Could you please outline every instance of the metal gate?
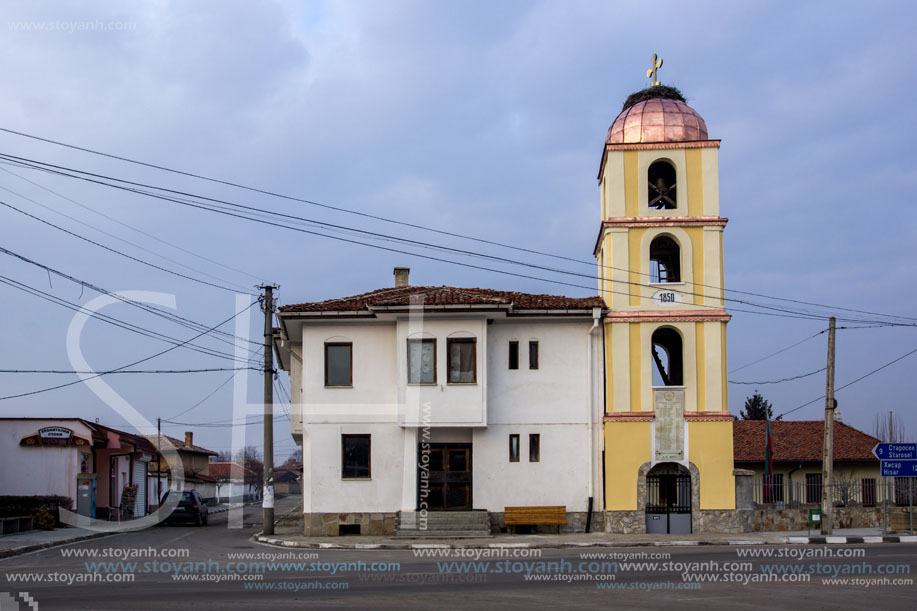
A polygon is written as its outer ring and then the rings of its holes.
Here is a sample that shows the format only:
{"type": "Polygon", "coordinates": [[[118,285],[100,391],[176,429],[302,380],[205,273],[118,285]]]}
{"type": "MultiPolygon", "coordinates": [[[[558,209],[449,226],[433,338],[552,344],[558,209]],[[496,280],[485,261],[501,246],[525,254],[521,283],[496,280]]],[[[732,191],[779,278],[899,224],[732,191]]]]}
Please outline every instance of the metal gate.
{"type": "Polygon", "coordinates": [[[655,473],[656,467],[647,476],[646,482],[647,486],[646,519],[647,533],[664,534],[691,534],[691,477],[689,472],[679,465],[677,471],[671,468],[661,469],[655,473]]]}

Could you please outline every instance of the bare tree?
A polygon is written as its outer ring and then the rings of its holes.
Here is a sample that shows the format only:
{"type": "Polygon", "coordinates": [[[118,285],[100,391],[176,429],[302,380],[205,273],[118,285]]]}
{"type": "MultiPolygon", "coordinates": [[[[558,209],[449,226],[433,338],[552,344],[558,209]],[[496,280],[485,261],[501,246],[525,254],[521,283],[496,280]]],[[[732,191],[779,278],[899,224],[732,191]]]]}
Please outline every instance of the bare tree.
{"type": "Polygon", "coordinates": [[[293,451],[283,464],[284,465],[291,465],[302,462],[302,449],[298,449],[293,451]]]}
{"type": "Polygon", "coordinates": [[[900,416],[890,411],[888,415],[876,414],[874,418],[873,429],[873,436],[885,442],[899,442],[908,441],[911,437],[907,430],[903,421],[900,416]]]}

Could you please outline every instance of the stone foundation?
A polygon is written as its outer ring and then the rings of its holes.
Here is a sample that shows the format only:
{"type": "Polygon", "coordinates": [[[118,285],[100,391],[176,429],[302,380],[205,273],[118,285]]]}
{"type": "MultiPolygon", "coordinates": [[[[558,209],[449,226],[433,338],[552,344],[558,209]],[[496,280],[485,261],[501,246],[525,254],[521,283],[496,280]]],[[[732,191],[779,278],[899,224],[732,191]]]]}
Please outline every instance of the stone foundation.
{"type": "Polygon", "coordinates": [[[641,534],[646,532],[646,524],[645,511],[638,511],[610,511],[606,512],[605,527],[605,532],[617,534],[641,534]]]}
{"type": "Polygon", "coordinates": [[[339,525],[360,525],[360,535],[379,536],[394,536],[395,532],[396,515],[394,512],[388,513],[367,513],[354,512],[350,513],[319,513],[303,514],[303,535],[308,536],[339,536],[339,525]]]}
{"type": "MultiPolygon", "coordinates": [[[[810,526],[808,522],[809,508],[785,509],[781,510],[761,508],[743,511],[745,532],[806,530],[810,528],[817,530],[818,526],[810,526]]],[[[881,527],[883,523],[883,513],[881,507],[865,507],[854,506],[850,507],[838,507],[833,509],[833,528],[858,528],[881,527]]]]}
{"type": "MultiPolygon", "coordinates": [[[[560,533],[584,533],[588,514],[588,512],[567,512],[567,525],[560,525],[560,533]]],[[[511,532],[504,522],[504,512],[489,512],[491,523],[491,533],[496,534],[511,532]]],[[[591,532],[605,532],[605,517],[604,512],[596,511],[592,513],[591,532]]],[[[554,525],[534,525],[533,532],[537,534],[554,534],[558,533],[558,527],[554,525]]]]}

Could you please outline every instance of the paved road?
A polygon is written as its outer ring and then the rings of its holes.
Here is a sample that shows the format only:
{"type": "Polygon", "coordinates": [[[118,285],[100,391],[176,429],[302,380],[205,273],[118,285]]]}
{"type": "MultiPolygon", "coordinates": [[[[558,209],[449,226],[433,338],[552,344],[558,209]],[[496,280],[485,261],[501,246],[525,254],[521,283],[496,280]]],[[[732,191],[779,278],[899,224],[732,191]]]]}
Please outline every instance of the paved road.
{"type": "MultiPolygon", "coordinates": [[[[354,609],[382,608],[401,609],[561,608],[570,609],[617,608],[790,609],[914,609],[917,590],[914,585],[891,585],[893,579],[915,579],[910,570],[917,561],[917,545],[694,547],[535,550],[542,557],[417,557],[418,551],[370,550],[366,551],[283,549],[252,543],[249,539],[257,530],[260,508],[246,508],[243,529],[227,529],[227,513],[212,516],[209,527],[172,525],[118,535],[16,557],[0,560],[0,592],[28,592],[42,611],[50,609],[259,609],[273,608],[354,609]],[[817,553],[825,549],[838,551],[865,550],[865,558],[790,557],[786,554],[817,553]],[[276,554],[275,562],[297,562],[301,565],[249,566],[237,564],[267,562],[267,558],[238,558],[232,554],[276,554]],[[841,579],[890,580],[883,585],[832,585],[823,580],[841,579]],[[815,575],[794,575],[792,583],[763,571],[798,570],[815,575]],[[636,554],[631,563],[661,563],[628,565],[622,557],[588,558],[585,554],[636,554]],[[768,553],[785,557],[759,558],[739,557],[743,553],[768,553]],[[174,550],[188,550],[188,557],[164,557],[174,550]],[[642,554],[671,554],[670,558],[647,558],[642,554]],[[111,554],[132,554],[131,558],[114,558],[111,554]],[[115,564],[92,566],[95,561],[115,564]],[[52,578],[72,581],[49,583],[52,578]],[[750,566],[726,566],[738,562],[750,566]]],[[[0,594],[0,610],[14,608],[4,594],[0,594]]],[[[532,554],[529,550],[487,553],[532,554]]],[[[474,552],[446,550],[449,554],[474,552]]]]}

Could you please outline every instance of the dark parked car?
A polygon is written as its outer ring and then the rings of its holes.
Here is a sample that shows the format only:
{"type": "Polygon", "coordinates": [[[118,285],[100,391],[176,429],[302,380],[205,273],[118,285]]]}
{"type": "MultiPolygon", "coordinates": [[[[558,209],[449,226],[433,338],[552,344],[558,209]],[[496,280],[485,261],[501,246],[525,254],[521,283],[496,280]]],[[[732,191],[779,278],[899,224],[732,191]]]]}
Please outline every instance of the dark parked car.
{"type": "MultiPolygon", "coordinates": [[[[175,509],[165,522],[192,521],[199,526],[207,524],[208,518],[208,508],[204,500],[196,490],[190,490],[181,492],[181,498],[175,509]]],[[[172,492],[168,491],[163,499],[163,504],[172,492]]]]}

